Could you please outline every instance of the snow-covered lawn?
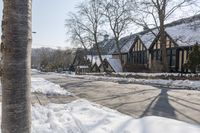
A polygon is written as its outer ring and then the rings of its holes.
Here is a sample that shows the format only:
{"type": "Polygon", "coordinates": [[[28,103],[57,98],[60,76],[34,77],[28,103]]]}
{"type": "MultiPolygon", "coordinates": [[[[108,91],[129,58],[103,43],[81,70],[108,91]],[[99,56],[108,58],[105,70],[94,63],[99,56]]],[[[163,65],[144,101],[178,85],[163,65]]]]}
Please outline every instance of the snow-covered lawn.
{"type": "Polygon", "coordinates": [[[133,83],[141,84],[156,85],[160,85],[169,87],[182,88],[187,89],[191,89],[200,90],[200,82],[198,79],[197,81],[191,80],[172,80],[156,79],[143,79],[129,78],[113,77],[104,76],[100,76],[86,75],[88,76],[82,75],[73,75],[67,74],[68,77],[82,78],[86,79],[95,80],[99,80],[115,82],[133,83]]]}

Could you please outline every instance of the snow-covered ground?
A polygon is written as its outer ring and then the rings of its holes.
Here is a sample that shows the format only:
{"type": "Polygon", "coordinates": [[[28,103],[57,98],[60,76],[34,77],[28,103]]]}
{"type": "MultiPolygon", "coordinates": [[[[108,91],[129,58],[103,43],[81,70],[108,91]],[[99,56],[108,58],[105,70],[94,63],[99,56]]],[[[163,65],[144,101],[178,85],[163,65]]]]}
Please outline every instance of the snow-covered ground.
{"type": "Polygon", "coordinates": [[[194,125],[179,121],[166,118],[163,118],[154,116],[150,116],[139,119],[134,119],[131,117],[120,113],[116,111],[90,102],[82,99],[80,99],[68,104],[51,104],[43,106],[37,104],[32,106],[32,133],[200,133],[200,126],[194,125]]]}
{"type": "Polygon", "coordinates": [[[96,104],[89,102],[85,100],[78,100],[68,104],[50,104],[46,106],[35,105],[33,106],[32,117],[33,126],[32,127],[33,133],[200,133],[200,127],[198,126],[192,125],[182,122],[170,119],[152,116],[148,117],[145,117],[141,119],[133,119],[132,117],[122,114],[118,112],[96,104]]]}
{"type": "MultiPolygon", "coordinates": [[[[114,75],[123,77],[132,76],[148,77],[157,77],[162,76],[167,77],[172,76],[176,77],[181,76],[181,73],[142,73],[128,72],[119,72],[117,73],[111,73],[114,75]]],[[[183,77],[185,77],[198,76],[196,75],[200,76],[200,73],[196,74],[182,74],[183,77]]],[[[85,73],[88,75],[106,75],[106,73],[85,73]]]]}
{"type": "Polygon", "coordinates": [[[32,133],[200,133],[200,126],[194,125],[179,121],[166,118],[157,117],[153,116],[146,117],[139,119],[134,119],[131,117],[120,113],[116,111],[90,102],[82,99],[80,99],[68,104],[51,104],[43,106],[37,104],[32,106],[32,133]]]}
{"type": "Polygon", "coordinates": [[[48,81],[42,78],[33,78],[31,79],[32,83],[32,90],[30,91],[37,93],[41,93],[47,95],[70,95],[70,93],[66,91],[66,90],[62,88],[58,85],[48,81]]]}
{"type": "MultiPolygon", "coordinates": [[[[70,93],[64,89],[62,88],[58,85],[48,81],[42,78],[33,78],[32,76],[31,81],[31,92],[36,93],[38,93],[46,95],[71,95],[71,93],[70,93]]],[[[0,84],[0,95],[2,94],[1,83],[0,84]]]]}
{"type": "MultiPolygon", "coordinates": [[[[125,72],[121,73],[115,73],[123,76],[131,75],[136,76],[152,77],[163,76],[167,76],[165,77],[170,76],[178,76],[182,75],[179,73],[140,73],[128,72],[125,72]]],[[[187,76],[185,77],[190,76],[194,76],[198,74],[182,74],[183,76],[187,76]]]]}
{"type": "Polygon", "coordinates": [[[168,87],[177,88],[191,89],[200,90],[200,82],[198,79],[197,81],[191,80],[172,80],[156,79],[143,79],[129,78],[113,77],[104,76],[100,76],[86,75],[88,76],[82,75],[70,75],[68,74],[66,75],[70,77],[81,78],[95,80],[100,80],[116,82],[133,83],[141,84],[156,85],[160,85],[168,87]]]}

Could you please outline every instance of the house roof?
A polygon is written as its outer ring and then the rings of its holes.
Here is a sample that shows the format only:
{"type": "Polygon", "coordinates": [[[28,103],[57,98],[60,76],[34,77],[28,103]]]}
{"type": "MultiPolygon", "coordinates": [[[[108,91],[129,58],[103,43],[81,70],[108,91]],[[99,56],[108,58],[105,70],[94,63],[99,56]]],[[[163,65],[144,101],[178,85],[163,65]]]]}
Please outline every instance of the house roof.
{"type": "Polygon", "coordinates": [[[130,49],[135,41],[137,37],[137,35],[135,34],[133,35],[131,35],[127,37],[125,42],[122,48],[121,47],[121,52],[124,53],[128,53],[130,49]]]}
{"type": "Polygon", "coordinates": [[[147,49],[149,49],[149,48],[156,37],[157,33],[158,35],[158,31],[156,28],[155,30],[146,32],[147,33],[141,34],[140,33],[139,37],[147,49]]]}
{"type": "Polygon", "coordinates": [[[123,71],[122,68],[121,63],[119,59],[113,59],[109,58],[111,59],[107,59],[107,61],[114,70],[116,72],[122,72],[123,71]]]}
{"type": "Polygon", "coordinates": [[[199,16],[199,20],[195,20],[191,22],[185,22],[181,24],[170,27],[166,27],[166,31],[175,42],[180,46],[188,46],[193,45],[197,42],[198,43],[200,43],[200,18],[199,16]]]}

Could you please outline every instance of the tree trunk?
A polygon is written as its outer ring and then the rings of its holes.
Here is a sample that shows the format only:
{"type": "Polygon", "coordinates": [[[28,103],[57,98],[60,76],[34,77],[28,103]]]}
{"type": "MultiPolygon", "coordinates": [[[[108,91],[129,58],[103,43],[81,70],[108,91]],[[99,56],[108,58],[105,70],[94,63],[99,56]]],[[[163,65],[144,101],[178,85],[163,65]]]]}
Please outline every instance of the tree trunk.
{"type": "Polygon", "coordinates": [[[119,44],[119,39],[116,39],[116,45],[118,50],[120,62],[122,67],[122,71],[124,71],[124,66],[122,56],[121,50],[119,44]]]}
{"type": "Polygon", "coordinates": [[[165,30],[164,23],[164,17],[165,17],[163,13],[161,13],[159,17],[160,17],[160,40],[162,55],[162,64],[163,66],[162,71],[164,72],[168,72],[169,71],[168,68],[169,70],[168,66],[167,57],[166,42],[165,30]]]}
{"type": "Polygon", "coordinates": [[[2,40],[3,44],[2,49],[2,55],[3,63],[2,70],[3,68],[2,78],[1,83],[2,81],[2,133],[30,133],[31,131],[31,92],[30,90],[31,86],[31,82],[30,78],[31,74],[31,54],[32,32],[31,18],[32,14],[32,0],[4,0],[3,18],[2,27],[2,40]]]}
{"type": "Polygon", "coordinates": [[[97,39],[96,35],[94,35],[95,44],[98,55],[101,63],[103,67],[104,72],[108,73],[107,72],[107,71],[104,63],[102,58],[101,53],[97,39]]]}

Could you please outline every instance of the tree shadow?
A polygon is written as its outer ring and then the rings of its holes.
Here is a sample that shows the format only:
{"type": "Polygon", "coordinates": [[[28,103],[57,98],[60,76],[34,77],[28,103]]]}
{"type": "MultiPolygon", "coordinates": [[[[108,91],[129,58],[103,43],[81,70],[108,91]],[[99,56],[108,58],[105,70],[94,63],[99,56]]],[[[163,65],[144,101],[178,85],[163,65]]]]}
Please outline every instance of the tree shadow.
{"type": "Polygon", "coordinates": [[[150,115],[165,117],[172,118],[176,118],[175,109],[175,108],[171,106],[169,102],[168,93],[166,93],[170,90],[168,89],[161,89],[161,90],[160,94],[155,97],[148,106],[140,117],[142,117],[150,115]]]}

